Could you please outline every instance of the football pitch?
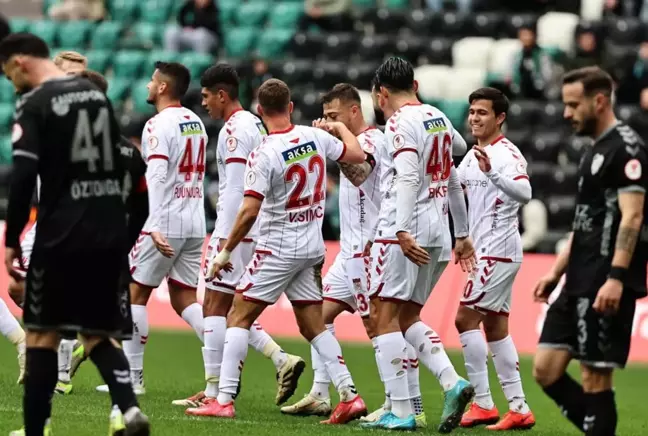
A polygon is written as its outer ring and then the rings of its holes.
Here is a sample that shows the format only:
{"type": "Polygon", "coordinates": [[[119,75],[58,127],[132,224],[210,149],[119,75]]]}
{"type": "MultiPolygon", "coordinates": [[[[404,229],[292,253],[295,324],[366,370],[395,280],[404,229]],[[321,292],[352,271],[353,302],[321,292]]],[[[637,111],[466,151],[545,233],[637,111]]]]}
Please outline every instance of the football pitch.
{"type": "MultiPolygon", "coordinates": [[[[186,417],[183,409],[172,406],[171,401],[194,393],[204,387],[200,342],[191,332],[152,331],[146,350],[145,376],[147,392],[145,396],[140,397],[142,409],[151,419],[153,436],[197,436],[218,434],[233,435],[304,435],[315,436],[322,435],[376,433],[359,428],[356,423],[333,427],[320,425],[316,417],[300,418],[282,415],[274,402],[276,385],[273,365],[261,355],[250,349],[243,374],[241,395],[237,401],[237,420],[227,420],[186,417]]],[[[101,383],[98,372],[90,362],[86,361],[73,381],[75,390],[68,396],[55,395],[53,402],[53,428],[55,436],[91,436],[104,435],[108,433],[109,396],[95,392],[95,386],[101,383]]],[[[616,390],[619,409],[618,436],[648,435],[648,416],[646,412],[645,393],[648,386],[648,366],[632,366],[616,376],[616,390]]],[[[14,350],[7,341],[0,340],[0,436],[20,427],[22,418],[22,387],[16,385],[17,367],[14,350]]],[[[536,385],[531,377],[531,360],[523,357],[520,364],[528,401],[536,416],[537,424],[528,434],[554,436],[580,434],[563,418],[558,410],[536,385]]],[[[383,388],[379,380],[371,347],[365,345],[343,344],[345,359],[354,377],[358,389],[371,411],[379,406],[383,399],[383,388]]],[[[438,382],[421,366],[421,385],[428,424],[420,433],[435,433],[441,411],[443,398],[438,382]]],[[[309,390],[312,379],[309,346],[303,341],[279,340],[287,352],[301,355],[308,363],[308,367],[301,379],[298,390],[289,403],[298,399],[309,390]]],[[[506,412],[506,403],[491,365],[491,388],[501,413],[506,412]]],[[[452,352],[451,356],[460,374],[465,374],[461,353],[452,352]]],[[[492,434],[482,429],[458,429],[453,434],[492,434]]],[[[337,394],[332,391],[332,397],[337,403],[337,394]]]]}

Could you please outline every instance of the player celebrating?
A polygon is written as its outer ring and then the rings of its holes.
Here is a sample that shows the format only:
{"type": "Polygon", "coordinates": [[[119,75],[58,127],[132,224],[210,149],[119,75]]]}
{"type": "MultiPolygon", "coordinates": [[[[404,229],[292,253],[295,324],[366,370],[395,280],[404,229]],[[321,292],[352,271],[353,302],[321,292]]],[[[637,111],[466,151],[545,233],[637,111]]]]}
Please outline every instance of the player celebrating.
{"type": "Polygon", "coordinates": [[[371,295],[376,299],[375,324],[379,366],[391,403],[391,410],[376,421],[363,426],[390,429],[413,429],[416,425],[410,399],[406,372],[402,370],[407,365],[406,340],[417,350],[419,359],[439,380],[445,393],[445,403],[439,432],[449,432],[458,425],[462,414],[474,391],[467,381],[459,377],[444,350],[438,335],[420,319],[420,311],[450,259],[451,241],[447,216],[449,199],[455,227],[457,260],[461,260],[463,269],[471,271],[474,253],[468,236],[465,203],[452,161],[453,128],[445,115],[434,107],[420,103],[416,97],[416,86],[412,65],[406,61],[394,57],[387,60],[377,71],[374,80],[374,98],[378,108],[389,118],[386,128],[387,156],[381,179],[382,190],[388,192],[381,205],[376,237],[372,249],[371,295]]]}
{"type": "Polygon", "coordinates": [[[617,415],[612,380],[613,368],[624,368],[628,358],[636,300],[646,295],[646,265],[648,250],[643,226],[646,212],[645,193],[648,186],[648,175],[642,170],[648,167],[648,152],[641,138],[627,125],[617,120],[614,114],[614,82],[606,72],[597,67],[587,67],[567,73],[563,79],[562,96],[565,106],[564,115],[578,134],[594,138],[594,144],[586,149],[579,166],[579,190],[571,237],[566,249],[560,254],[551,272],[540,280],[533,292],[537,300],[546,302],[548,295],[565,271],[566,282],[558,298],[548,309],[534,363],[534,376],[547,395],[557,403],[565,416],[587,435],[616,435],[617,415]],[[582,386],[565,372],[572,357],[580,360],[582,386]]]}
{"type": "Polygon", "coordinates": [[[270,79],[262,84],[258,92],[259,113],[271,133],[249,158],[245,178],[246,187],[243,203],[228,239],[219,253],[211,262],[209,277],[221,277],[220,271],[228,265],[230,254],[248,233],[253,226],[260,211],[262,216],[255,257],[249,265],[228,317],[228,324],[218,398],[216,416],[232,418],[235,414],[234,400],[246,354],[250,327],[267,306],[276,302],[284,291],[292,302],[295,315],[302,334],[316,349],[325,365],[340,395],[340,402],[326,424],[343,424],[366,413],[366,407],[357,392],[343,358],[340,346],[334,336],[324,326],[321,309],[321,271],[325,250],[321,227],[323,218],[326,187],[326,159],[359,164],[365,160],[365,155],[354,135],[340,121],[326,126],[343,141],[317,128],[291,125],[290,118],[293,106],[287,85],[280,80],[270,79]]]}
{"type": "MultiPolygon", "coordinates": [[[[193,328],[202,341],[203,329],[202,308],[196,298],[196,294],[203,244],[206,233],[203,191],[203,178],[205,170],[205,149],[207,142],[206,130],[201,120],[196,114],[180,105],[180,100],[184,95],[190,83],[190,74],[186,67],[177,63],[156,62],[156,68],[148,85],[149,93],[148,102],[155,105],[158,114],[148,121],[142,135],[142,153],[148,164],[146,175],[149,197],[149,215],[142,234],[131,251],[131,299],[134,328],[133,339],[122,343],[131,366],[131,377],[137,393],[144,393],[143,366],[144,349],[148,336],[148,323],[146,305],[153,289],[158,287],[166,276],[172,308],[193,328]]],[[[98,388],[105,391],[105,387],[98,388]]]]}
{"type": "Polygon", "coordinates": [[[531,200],[531,186],[526,171],[526,162],[519,150],[502,135],[501,130],[509,105],[508,100],[501,91],[493,88],[480,88],[470,95],[469,124],[478,143],[465,157],[458,168],[458,174],[468,198],[469,225],[471,237],[480,256],[476,270],[468,279],[455,322],[460,335],[468,377],[475,390],[475,399],[470,409],[463,416],[460,426],[467,427],[498,422],[499,414],[490,393],[487,368],[488,348],[491,350],[495,367],[510,409],[497,424],[488,426],[488,430],[530,429],[536,422],[526,402],[518,367],[518,355],[508,330],[508,315],[510,311],[513,284],[522,260],[522,248],[517,217],[519,206],[531,200]],[[485,341],[479,326],[484,325],[485,341]]]}
{"type": "MultiPolygon", "coordinates": [[[[374,170],[379,152],[386,147],[384,135],[380,130],[367,126],[362,113],[360,96],[356,88],[351,85],[343,83],[337,85],[322,97],[324,115],[327,122],[342,122],[355,136],[368,157],[366,169],[339,162],[341,173],[339,200],[340,206],[340,234],[341,250],[323,281],[323,317],[327,330],[334,334],[334,320],[342,311],[358,312],[370,338],[374,337],[369,316],[368,277],[367,273],[369,260],[368,253],[364,253],[365,247],[373,237],[380,198],[378,179],[379,170],[374,170]]],[[[295,404],[281,409],[283,413],[299,415],[328,415],[331,410],[329,391],[330,378],[325,365],[315,348],[311,346],[314,375],[313,385],[309,394],[295,404]]]]}
{"type": "MultiPolygon", "coordinates": [[[[210,239],[206,255],[206,264],[219,252],[230,232],[243,199],[245,165],[251,152],[261,143],[266,134],[261,120],[248,111],[244,111],[239,101],[239,78],[234,66],[222,63],[209,68],[201,77],[203,104],[212,119],[224,119],[226,123],[219,133],[217,148],[219,179],[218,213],[215,229],[210,239]]],[[[233,253],[230,260],[234,266],[233,271],[224,273],[222,280],[206,281],[206,292],[203,304],[204,322],[204,340],[203,355],[207,385],[206,390],[187,399],[174,401],[175,405],[189,406],[195,408],[207,399],[213,400],[217,395],[226,328],[226,317],[231,307],[236,287],[254,254],[254,242],[258,235],[258,226],[254,226],[251,231],[233,253]]],[[[305,366],[301,358],[287,354],[280,347],[262,328],[260,324],[256,323],[250,331],[250,346],[270,358],[276,367],[278,387],[276,403],[281,405],[293,394],[305,366]]],[[[209,416],[211,408],[210,403],[189,414],[209,416]]]]}
{"type": "Polygon", "coordinates": [[[24,379],[25,361],[25,332],[19,323],[9,310],[7,305],[4,300],[0,299],[0,333],[4,336],[17,348],[20,373],[19,372],[18,383],[22,383],[24,379]]]}

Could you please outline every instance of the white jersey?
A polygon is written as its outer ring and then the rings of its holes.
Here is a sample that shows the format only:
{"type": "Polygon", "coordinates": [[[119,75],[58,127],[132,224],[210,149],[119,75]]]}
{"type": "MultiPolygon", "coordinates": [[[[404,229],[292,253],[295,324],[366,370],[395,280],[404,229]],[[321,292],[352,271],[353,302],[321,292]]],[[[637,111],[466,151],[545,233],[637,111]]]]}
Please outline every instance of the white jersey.
{"type": "MultiPolygon", "coordinates": [[[[163,110],[147,122],[142,135],[142,157],[149,163],[153,160],[160,159],[167,162],[164,184],[164,194],[158,199],[153,191],[149,189],[149,215],[143,231],[157,230],[168,238],[203,238],[206,234],[203,185],[205,166],[205,151],[208,141],[205,127],[200,118],[192,111],[184,107],[174,106],[163,110]]],[[[150,163],[146,173],[147,183],[151,187],[152,169],[150,163]]]]}
{"type": "Polygon", "coordinates": [[[447,249],[451,241],[448,220],[448,182],[452,165],[452,149],[454,129],[446,116],[436,108],[425,104],[405,105],[390,117],[385,127],[387,150],[382,159],[381,187],[382,199],[376,237],[376,241],[392,241],[396,240],[397,224],[396,172],[395,161],[403,153],[414,153],[418,161],[417,176],[420,181],[412,217],[410,232],[420,246],[427,247],[443,247],[447,249]]]}
{"type": "Polygon", "coordinates": [[[324,215],[327,178],[326,173],[326,159],[338,160],[345,154],[345,145],[339,140],[323,130],[305,126],[292,126],[284,131],[270,133],[261,144],[249,157],[245,178],[245,194],[264,200],[260,218],[259,238],[256,247],[257,251],[267,252],[284,259],[312,259],[324,255],[325,247],[321,230],[324,215]]]}
{"type": "Polygon", "coordinates": [[[344,258],[361,257],[366,243],[374,237],[380,202],[379,180],[380,166],[380,155],[386,151],[385,136],[379,129],[369,128],[357,136],[358,141],[365,152],[373,155],[376,160],[376,167],[360,187],[354,186],[342,173],[340,174],[339,197],[340,225],[340,255],[344,258]]]}
{"type": "MultiPolygon", "coordinates": [[[[230,233],[243,198],[245,165],[251,152],[260,145],[263,139],[267,134],[261,120],[249,111],[240,110],[233,113],[219,132],[217,147],[217,160],[219,179],[219,193],[217,205],[217,218],[213,235],[214,237],[226,239],[230,233]]],[[[248,238],[256,239],[258,232],[258,224],[248,234],[248,238]]]]}
{"type": "MultiPolygon", "coordinates": [[[[488,177],[480,170],[474,151],[470,150],[464,158],[458,168],[458,175],[467,195],[469,204],[468,208],[470,235],[479,258],[490,258],[494,260],[518,262],[522,261],[522,248],[518,218],[519,202],[509,197],[490,181],[488,177]]],[[[490,159],[492,170],[498,171],[502,176],[516,180],[528,177],[526,170],[527,163],[518,148],[501,135],[491,145],[487,145],[485,149],[490,159]]]]}

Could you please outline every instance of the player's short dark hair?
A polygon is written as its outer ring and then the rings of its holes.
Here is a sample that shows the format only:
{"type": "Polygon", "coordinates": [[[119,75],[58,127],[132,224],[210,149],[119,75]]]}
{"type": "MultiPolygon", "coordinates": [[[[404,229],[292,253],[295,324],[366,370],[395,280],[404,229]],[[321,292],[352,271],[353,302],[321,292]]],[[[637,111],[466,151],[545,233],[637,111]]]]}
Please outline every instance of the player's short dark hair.
{"type": "Polygon", "coordinates": [[[504,93],[498,89],[490,87],[483,87],[472,92],[469,96],[468,100],[470,104],[477,100],[487,100],[492,102],[492,107],[496,116],[498,116],[503,113],[507,115],[510,104],[508,99],[504,93]]]}
{"type": "Polygon", "coordinates": [[[291,100],[291,94],[288,85],[284,82],[278,79],[269,79],[262,84],[259,88],[257,97],[260,105],[266,115],[273,115],[285,113],[287,110],[291,100]]]}
{"type": "Polygon", "coordinates": [[[50,51],[45,41],[39,37],[33,34],[25,32],[11,34],[0,41],[0,62],[5,62],[14,55],[26,55],[46,59],[50,57],[50,51]]]}
{"type": "Polygon", "coordinates": [[[171,91],[172,97],[179,99],[183,98],[187,91],[191,80],[191,75],[188,69],[180,63],[159,61],[155,63],[155,68],[163,75],[171,79],[168,84],[171,91]]]}
{"type": "Polygon", "coordinates": [[[90,70],[84,70],[77,74],[80,77],[82,77],[88,80],[98,87],[103,93],[106,93],[108,89],[108,83],[104,76],[97,72],[90,70]]]}
{"type": "Polygon", "coordinates": [[[384,87],[391,91],[411,91],[414,87],[414,70],[412,65],[409,61],[396,57],[391,57],[384,62],[376,71],[374,79],[374,83],[376,90],[380,90],[380,87],[384,87]]]}
{"type": "Polygon", "coordinates": [[[361,104],[361,100],[360,95],[357,89],[353,85],[346,83],[338,83],[330,90],[321,96],[321,104],[330,104],[333,100],[338,99],[342,102],[347,103],[355,103],[359,105],[361,104]]]}
{"type": "Polygon", "coordinates": [[[208,68],[203,74],[200,82],[201,86],[208,89],[213,92],[220,90],[222,90],[228,95],[230,99],[235,100],[239,98],[239,92],[240,80],[237,71],[232,65],[225,63],[219,63],[208,68]]]}
{"type": "Polygon", "coordinates": [[[600,92],[606,96],[611,97],[614,90],[614,82],[611,76],[604,70],[597,66],[589,66],[570,71],[565,74],[562,81],[563,85],[580,82],[583,86],[584,95],[591,97],[600,92]]]}

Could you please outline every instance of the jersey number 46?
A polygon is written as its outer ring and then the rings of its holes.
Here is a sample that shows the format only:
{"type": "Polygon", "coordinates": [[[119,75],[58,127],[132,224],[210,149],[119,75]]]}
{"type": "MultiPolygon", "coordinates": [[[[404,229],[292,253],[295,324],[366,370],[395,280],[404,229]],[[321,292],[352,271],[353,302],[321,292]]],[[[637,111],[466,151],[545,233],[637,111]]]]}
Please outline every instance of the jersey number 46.
{"type": "Polygon", "coordinates": [[[431,149],[431,154],[426,167],[426,174],[431,176],[433,182],[439,182],[449,179],[451,170],[453,164],[451,156],[452,139],[449,134],[444,134],[441,144],[439,135],[435,136],[431,149]]]}

